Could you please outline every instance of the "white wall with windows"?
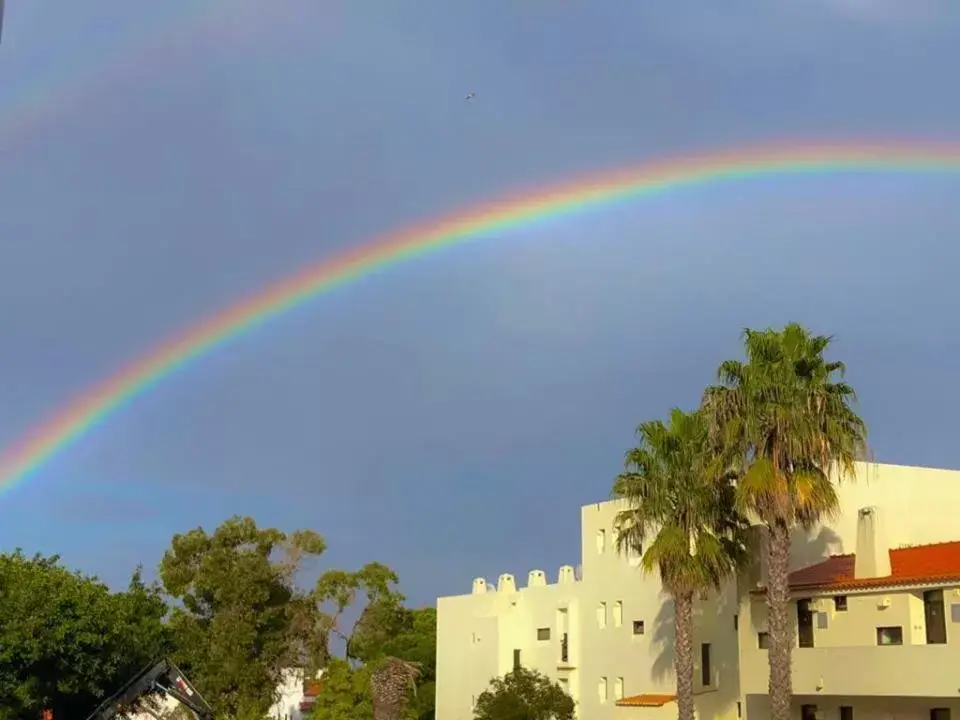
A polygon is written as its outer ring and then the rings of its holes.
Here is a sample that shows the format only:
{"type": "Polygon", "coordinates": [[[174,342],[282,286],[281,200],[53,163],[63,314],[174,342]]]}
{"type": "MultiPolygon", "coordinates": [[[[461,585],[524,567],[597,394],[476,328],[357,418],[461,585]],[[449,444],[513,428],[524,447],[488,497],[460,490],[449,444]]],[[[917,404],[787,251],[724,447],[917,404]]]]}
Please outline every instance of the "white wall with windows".
{"type": "MultiPolygon", "coordinates": [[[[613,525],[616,512],[624,506],[613,501],[585,506],[581,510],[582,564],[580,574],[568,565],[548,579],[541,569],[528,573],[526,583],[518,583],[512,574],[503,573],[495,584],[476,578],[472,593],[438,599],[437,720],[470,720],[472,702],[488,687],[491,680],[508,672],[517,663],[540,672],[560,682],[576,701],[579,719],[598,720],[634,714],[638,711],[616,703],[640,694],[674,694],[672,603],[666,601],[658,576],[642,574],[637,556],[617,552],[613,525]]],[[[738,685],[735,616],[737,607],[734,584],[720,596],[696,602],[697,684],[699,717],[720,720],[737,718],[738,685]]],[[[665,718],[677,712],[673,703],[661,708],[665,718]]],[[[652,709],[644,709],[645,717],[658,714],[652,709]]]]}

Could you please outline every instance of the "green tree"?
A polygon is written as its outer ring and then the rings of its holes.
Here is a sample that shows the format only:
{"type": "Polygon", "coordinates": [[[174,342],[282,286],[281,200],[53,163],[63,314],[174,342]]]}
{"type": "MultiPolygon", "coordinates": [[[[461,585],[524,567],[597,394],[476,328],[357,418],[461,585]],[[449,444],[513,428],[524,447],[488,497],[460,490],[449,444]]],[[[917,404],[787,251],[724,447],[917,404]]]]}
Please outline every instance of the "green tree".
{"type": "Polygon", "coordinates": [[[496,678],[491,682],[491,686],[478,697],[474,714],[475,720],[573,720],[575,705],[574,701],[559,685],[538,672],[519,667],[501,678],[496,678]]]}
{"type": "Polygon", "coordinates": [[[719,365],[718,384],[705,390],[702,408],[709,418],[716,438],[742,458],[743,472],[736,489],[737,508],[758,518],[767,529],[767,600],[770,643],[768,654],[771,720],[789,720],[792,693],[791,674],[792,631],[789,618],[789,555],[793,528],[810,528],[838,511],[838,498],[831,474],[839,480],[854,476],[854,462],[866,449],[867,428],[853,408],[856,398],[855,390],[843,380],[845,364],[824,359],[832,338],[813,334],[794,322],[781,329],[744,330],[745,361],[730,360],[719,365]]]}
{"type": "Polygon", "coordinates": [[[321,690],[310,713],[310,720],[370,720],[373,716],[371,697],[369,691],[370,669],[366,667],[354,667],[343,658],[331,658],[323,674],[321,690]]]}
{"type": "Polygon", "coordinates": [[[357,571],[331,570],[320,577],[313,596],[323,610],[329,640],[339,640],[345,647],[344,658],[333,657],[332,649],[328,649],[331,659],[324,674],[321,691],[312,711],[312,720],[367,720],[373,718],[370,684],[373,674],[391,657],[419,664],[420,671],[415,694],[403,707],[403,717],[409,720],[429,720],[433,717],[436,643],[436,612],[434,608],[410,609],[404,606],[405,598],[396,588],[399,579],[392,570],[379,563],[370,563],[357,571]],[[345,624],[344,617],[354,611],[362,600],[365,604],[358,618],[352,625],[345,624]]]}
{"type": "Polygon", "coordinates": [[[615,481],[613,495],[626,501],[627,508],[619,512],[615,521],[617,549],[635,552],[644,547],[640,567],[646,572],[659,572],[664,588],[674,602],[675,666],[679,720],[694,720],[694,623],[693,606],[695,596],[720,587],[724,580],[730,578],[745,558],[745,523],[734,510],[734,491],[730,462],[711,443],[706,420],[699,412],[687,413],[675,408],[667,425],[660,421],[645,422],[637,428],[638,446],[627,452],[624,472],[615,481]]]}
{"type": "Polygon", "coordinates": [[[162,621],[168,610],[157,588],[143,584],[138,567],[126,592],[113,593],[94,577],[72,572],[61,566],[58,557],[27,556],[18,551],[0,556],[0,719],[37,719],[44,708],[53,709],[55,717],[84,717],[139,670],[168,650],[169,635],[162,621]]]}
{"type": "Polygon", "coordinates": [[[283,670],[293,666],[318,667],[324,662],[323,623],[311,594],[298,590],[293,579],[305,558],[322,554],[326,546],[319,534],[301,530],[288,535],[280,530],[259,528],[251,518],[232,517],[209,535],[201,528],[175,536],[160,565],[160,576],[165,592],[178,601],[170,620],[176,646],[174,657],[218,714],[241,720],[261,720],[275,700],[283,670]]]}

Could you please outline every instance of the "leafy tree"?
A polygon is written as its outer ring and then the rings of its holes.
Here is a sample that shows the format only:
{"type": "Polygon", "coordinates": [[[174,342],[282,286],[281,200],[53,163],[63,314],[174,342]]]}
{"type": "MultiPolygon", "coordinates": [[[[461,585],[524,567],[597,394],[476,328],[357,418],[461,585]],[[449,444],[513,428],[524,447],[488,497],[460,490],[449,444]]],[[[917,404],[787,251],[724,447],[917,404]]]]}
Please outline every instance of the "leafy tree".
{"type": "Polygon", "coordinates": [[[160,565],[160,577],[165,591],[179,602],[169,621],[176,641],[175,658],[218,714],[241,720],[261,720],[275,700],[283,669],[293,666],[319,667],[326,659],[321,638],[324,625],[312,596],[297,589],[293,579],[305,558],[319,555],[326,549],[322,537],[310,531],[298,531],[288,535],[276,529],[260,529],[251,518],[232,517],[209,535],[201,528],[175,536],[160,565]]]}
{"type": "Polygon", "coordinates": [[[317,697],[310,716],[311,720],[370,720],[373,716],[372,705],[369,689],[370,670],[366,667],[354,668],[346,660],[339,658],[332,658],[325,669],[322,681],[322,689],[317,697]]]}
{"type": "Polygon", "coordinates": [[[768,653],[771,720],[789,720],[792,691],[791,678],[792,631],[789,618],[789,554],[793,527],[810,528],[838,511],[838,497],[830,476],[833,471],[840,480],[854,475],[854,462],[866,448],[867,428],[853,408],[857,394],[843,379],[845,364],[824,358],[832,338],[813,334],[794,322],[781,329],[744,330],[745,361],[727,360],[718,369],[719,384],[705,390],[703,404],[716,438],[743,458],[743,474],[737,485],[736,500],[740,511],[756,515],[767,528],[767,599],[770,645],[768,653]]]}
{"type": "Polygon", "coordinates": [[[59,556],[28,558],[19,551],[0,556],[0,719],[38,718],[45,707],[53,710],[55,717],[85,717],[107,696],[168,649],[169,635],[162,621],[168,609],[156,588],[144,585],[139,567],[125,592],[113,593],[94,577],[72,572],[59,565],[59,556]]]}
{"type": "Polygon", "coordinates": [[[618,513],[615,524],[618,549],[634,551],[643,547],[646,540],[652,538],[642,556],[641,567],[646,572],[659,572],[664,587],[673,600],[675,608],[675,666],[679,720],[694,720],[694,692],[693,605],[695,595],[719,588],[723,580],[729,578],[746,556],[744,537],[746,524],[734,510],[734,488],[729,463],[711,444],[706,419],[698,412],[687,413],[675,408],[667,425],[660,421],[645,422],[637,428],[639,444],[627,453],[624,472],[615,481],[612,494],[627,501],[628,507],[618,513]]]}
{"type": "Polygon", "coordinates": [[[412,610],[404,606],[405,597],[396,590],[398,578],[392,570],[378,563],[370,563],[357,571],[331,570],[320,577],[313,597],[323,607],[329,640],[337,639],[345,644],[344,658],[331,658],[323,679],[323,686],[312,711],[312,720],[367,720],[373,718],[370,684],[373,674],[391,657],[419,664],[421,668],[415,695],[403,708],[403,717],[409,720],[431,720],[433,716],[436,642],[436,611],[432,608],[412,610]],[[344,618],[363,598],[366,603],[353,626],[345,625],[344,618]]]}
{"type": "Polygon", "coordinates": [[[475,710],[475,720],[573,720],[575,705],[574,701],[559,685],[540,673],[521,667],[500,678],[496,678],[492,681],[491,686],[478,697],[475,710]]]}

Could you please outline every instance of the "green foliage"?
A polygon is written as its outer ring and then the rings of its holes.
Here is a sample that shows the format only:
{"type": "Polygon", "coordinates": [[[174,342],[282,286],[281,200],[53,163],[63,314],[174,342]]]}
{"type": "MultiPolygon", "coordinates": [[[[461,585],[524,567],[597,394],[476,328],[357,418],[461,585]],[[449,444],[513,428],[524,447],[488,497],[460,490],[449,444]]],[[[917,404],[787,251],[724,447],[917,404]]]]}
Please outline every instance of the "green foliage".
{"type": "Polygon", "coordinates": [[[346,660],[335,658],[330,661],[323,676],[322,689],[311,712],[311,720],[369,720],[373,717],[369,686],[370,671],[368,667],[353,668],[346,660]]]}
{"type": "Polygon", "coordinates": [[[313,597],[325,610],[327,637],[335,636],[346,643],[345,659],[331,658],[324,675],[321,692],[312,711],[312,720],[362,720],[373,717],[369,683],[373,671],[387,655],[423,664],[423,672],[417,686],[417,693],[405,709],[404,720],[432,720],[434,705],[436,638],[436,611],[432,608],[412,610],[404,606],[405,597],[396,590],[398,578],[392,570],[380,563],[370,563],[357,571],[333,570],[324,573],[317,583],[313,597]],[[363,597],[366,605],[351,629],[341,628],[344,613],[356,607],[363,597]]]}
{"type": "Polygon", "coordinates": [[[0,556],[0,719],[38,718],[43,708],[50,707],[58,718],[85,717],[96,705],[139,670],[167,651],[169,638],[162,621],[167,608],[157,589],[144,585],[138,568],[126,592],[113,593],[95,578],[68,571],[59,564],[59,557],[26,557],[20,551],[0,556]]]}
{"type": "Polygon", "coordinates": [[[325,659],[315,639],[323,624],[312,598],[295,587],[293,579],[304,558],[321,554],[326,546],[321,536],[305,530],[288,535],[276,529],[260,529],[252,519],[235,517],[225,522],[210,535],[200,528],[175,536],[160,565],[160,575],[165,591],[179,602],[170,619],[176,646],[174,657],[218,714],[241,720],[259,720],[268,713],[285,668],[298,665],[315,666],[325,659]]]}
{"type": "Polygon", "coordinates": [[[827,336],[816,336],[797,324],[789,324],[781,330],[744,330],[745,362],[732,360],[722,363],[717,371],[720,384],[705,389],[703,407],[716,437],[744,462],[744,473],[736,492],[741,511],[756,513],[767,525],[810,526],[837,510],[837,496],[829,475],[834,469],[841,478],[853,476],[853,462],[865,452],[867,435],[866,425],[853,408],[856,398],[855,390],[843,380],[846,365],[823,357],[832,339],[827,336]]]}
{"type": "Polygon", "coordinates": [[[476,701],[475,720],[573,720],[575,704],[573,700],[559,685],[543,675],[534,671],[520,667],[501,678],[497,678],[492,681],[490,688],[482,693],[476,701]]]}
{"type": "Polygon", "coordinates": [[[627,470],[618,476],[613,488],[614,497],[626,500],[628,507],[616,515],[615,526],[618,550],[635,551],[644,547],[646,540],[652,539],[643,552],[642,565],[647,572],[659,572],[665,588],[672,593],[699,592],[718,587],[746,557],[746,522],[734,509],[735,490],[730,461],[710,443],[707,420],[701,413],[674,409],[668,425],[658,420],[642,423],[637,429],[639,444],[627,453],[625,464],[627,470]]]}

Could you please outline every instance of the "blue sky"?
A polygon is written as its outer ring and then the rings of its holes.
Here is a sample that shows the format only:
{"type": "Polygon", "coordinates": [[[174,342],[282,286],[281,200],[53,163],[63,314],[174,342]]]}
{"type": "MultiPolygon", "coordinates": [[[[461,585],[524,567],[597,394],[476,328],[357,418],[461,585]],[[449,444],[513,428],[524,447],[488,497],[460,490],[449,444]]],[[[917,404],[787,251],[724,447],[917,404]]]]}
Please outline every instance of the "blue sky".
{"type": "MultiPolygon", "coordinates": [[[[723,3],[542,0],[502,3],[279,0],[211,2],[203,25],[188,22],[194,0],[171,0],[151,10],[118,0],[84,3],[9,1],[0,60],[0,445],[10,441],[68,398],[183,326],[309,263],[387,231],[507,192],[647,159],[785,138],[890,137],[958,139],[960,100],[952,90],[960,60],[960,5],[943,0],[733,0],[723,3]],[[37,87],[58,88],[56,107],[20,132],[2,128],[37,87]]],[[[152,572],[172,534],[241,513],[286,529],[309,526],[329,538],[323,566],[354,566],[375,558],[395,567],[414,602],[469,590],[472,578],[577,563],[579,505],[605,499],[638,422],[695,404],[719,361],[738,354],[740,328],[798,321],[836,337],[836,356],[848,362],[880,461],[960,468],[956,433],[960,228],[958,176],[821,177],[702,188],[597,211],[544,227],[506,232],[378,274],[305,306],[180,372],[58,457],[28,484],[0,497],[0,548],[62,553],[66,562],[120,584],[139,561],[152,572]]]]}

